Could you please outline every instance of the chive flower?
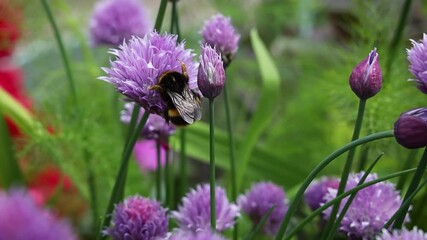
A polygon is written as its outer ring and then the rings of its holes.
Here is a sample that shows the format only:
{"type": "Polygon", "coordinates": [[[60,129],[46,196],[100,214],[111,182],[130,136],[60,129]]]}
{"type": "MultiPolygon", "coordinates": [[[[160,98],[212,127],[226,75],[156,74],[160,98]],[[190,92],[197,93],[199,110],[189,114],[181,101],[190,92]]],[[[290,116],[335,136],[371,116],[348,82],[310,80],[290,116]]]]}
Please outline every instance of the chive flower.
{"type": "Polygon", "coordinates": [[[416,108],[402,113],[394,125],[394,135],[397,142],[401,145],[407,148],[412,149],[419,148],[427,146],[427,108],[416,108]]]}
{"type": "MultiPolygon", "coordinates": [[[[141,133],[141,137],[145,139],[156,140],[163,140],[167,138],[171,135],[175,133],[175,126],[166,122],[165,119],[155,114],[151,114],[148,118],[146,123],[141,133]]],[[[121,112],[121,116],[120,118],[123,123],[129,124],[131,120],[133,109],[134,111],[135,104],[132,102],[124,104],[124,108],[121,112]]],[[[144,113],[145,112],[143,108],[141,108],[139,114],[138,118],[138,122],[141,120],[144,113]]]]}
{"type": "Polygon", "coordinates": [[[112,226],[103,231],[105,235],[109,235],[114,240],[125,240],[129,239],[148,240],[167,237],[166,236],[168,229],[168,222],[167,209],[161,207],[160,203],[156,201],[136,195],[127,198],[123,202],[116,205],[113,213],[112,222],[112,226]]]}
{"type": "Polygon", "coordinates": [[[427,234],[425,233],[421,230],[416,227],[415,227],[411,230],[404,229],[400,230],[394,230],[390,233],[387,229],[383,229],[381,236],[380,236],[375,239],[380,240],[427,240],[427,234]]]}
{"type": "Polygon", "coordinates": [[[159,34],[156,32],[150,32],[142,38],[134,36],[128,42],[124,42],[118,49],[111,49],[110,53],[115,56],[115,60],[110,62],[111,67],[107,68],[102,68],[107,75],[99,78],[113,85],[116,90],[127,97],[128,101],[135,102],[149,112],[164,116],[168,108],[166,103],[162,98],[160,93],[150,88],[158,83],[159,76],[168,71],[176,71],[181,73],[182,69],[181,63],[185,64],[189,78],[189,88],[199,94],[197,87],[197,62],[193,61],[194,55],[190,49],[185,49],[184,42],[178,43],[176,35],[166,34],[159,34]]]}
{"type": "MultiPolygon", "coordinates": [[[[210,188],[209,184],[197,185],[195,189],[193,189],[183,198],[182,203],[178,208],[178,211],[172,211],[172,217],[176,219],[180,228],[186,230],[194,231],[195,232],[203,230],[210,229],[210,188]]],[[[216,230],[223,231],[234,226],[235,220],[239,215],[239,207],[236,205],[229,202],[226,195],[225,191],[222,187],[216,186],[215,196],[216,198],[216,230]]]]}
{"type": "Polygon", "coordinates": [[[14,240],[33,239],[54,240],[58,239],[69,240],[76,240],[77,238],[73,232],[70,225],[66,222],[55,217],[53,213],[39,207],[36,204],[24,190],[14,189],[7,192],[0,191],[0,240],[14,240]]]}
{"type": "Polygon", "coordinates": [[[306,202],[313,211],[320,207],[322,205],[326,202],[325,197],[331,190],[337,190],[339,186],[340,179],[339,178],[331,177],[322,177],[320,180],[312,182],[309,187],[306,191],[304,195],[305,202],[306,202]]]}
{"type": "MultiPolygon", "coordinates": [[[[157,162],[157,142],[153,140],[140,140],[138,141],[137,141],[134,147],[134,153],[135,159],[138,165],[142,171],[153,171],[157,170],[158,165],[157,162]]],[[[166,162],[166,148],[161,143],[160,148],[160,156],[161,156],[160,160],[161,166],[164,166],[166,162]]]]}
{"type": "Polygon", "coordinates": [[[219,54],[213,48],[208,45],[204,45],[202,48],[202,52],[200,56],[200,64],[198,70],[198,76],[197,81],[199,89],[205,98],[213,99],[218,96],[221,92],[224,86],[225,82],[225,72],[221,58],[219,54]]]}
{"type": "Polygon", "coordinates": [[[148,19],[148,16],[144,7],[138,0],[102,0],[97,2],[93,10],[90,22],[90,38],[92,45],[96,46],[99,45],[109,45],[116,46],[120,44],[124,41],[130,39],[133,35],[142,37],[151,30],[151,23],[148,19]]]}
{"type": "Polygon", "coordinates": [[[379,56],[375,47],[365,59],[360,62],[353,70],[350,76],[349,81],[350,86],[353,91],[360,99],[365,100],[372,97],[377,94],[380,90],[382,85],[382,74],[381,69],[379,63],[379,56]]]}
{"type": "MultiPolygon", "coordinates": [[[[358,192],[341,222],[340,229],[343,232],[351,239],[371,239],[380,232],[384,225],[399,208],[402,202],[399,192],[396,190],[395,185],[389,182],[380,182],[363,189],[358,192]]],[[[363,172],[355,174],[350,174],[345,190],[347,191],[356,187],[364,174],[363,172]]],[[[328,202],[335,198],[338,190],[332,190],[325,196],[325,200],[328,202]]],[[[377,174],[369,174],[365,181],[368,182],[377,179],[377,174]]],[[[331,214],[332,208],[330,207],[324,211],[324,218],[327,220],[331,214]]],[[[346,204],[348,197],[341,202],[339,211],[336,217],[338,217],[342,209],[346,204]]]]}
{"type": "Polygon", "coordinates": [[[187,230],[177,229],[172,234],[168,239],[169,240],[225,240],[225,238],[215,233],[214,233],[210,230],[209,229],[195,232],[187,230]]]}
{"type": "Polygon", "coordinates": [[[224,62],[226,66],[229,64],[236,53],[238,49],[238,44],[240,36],[232,25],[230,17],[225,17],[218,13],[205,22],[203,27],[201,33],[203,39],[202,43],[207,44],[216,49],[221,55],[224,62]]]}
{"type": "Polygon", "coordinates": [[[278,230],[283,218],[288,210],[288,200],[282,188],[279,186],[270,182],[260,182],[253,185],[249,191],[247,191],[245,195],[240,195],[237,201],[243,212],[247,214],[252,221],[254,225],[257,225],[269,210],[270,208],[274,206],[274,208],[268,219],[263,227],[263,232],[267,234],[272,235],[276,234],[278,230]]]}
{"type": "Polygon", "coordinates": [[[423,33],[423,38],[418,42],[411,40],[412,44],[413,45],[411,49],[407,49],[408,59],[410,64],[409,67],[410,72],[417,78],[412,81],[415,81],[417,86],[419,90],[425,94],[427,94],[427,35],[423,33]]]}

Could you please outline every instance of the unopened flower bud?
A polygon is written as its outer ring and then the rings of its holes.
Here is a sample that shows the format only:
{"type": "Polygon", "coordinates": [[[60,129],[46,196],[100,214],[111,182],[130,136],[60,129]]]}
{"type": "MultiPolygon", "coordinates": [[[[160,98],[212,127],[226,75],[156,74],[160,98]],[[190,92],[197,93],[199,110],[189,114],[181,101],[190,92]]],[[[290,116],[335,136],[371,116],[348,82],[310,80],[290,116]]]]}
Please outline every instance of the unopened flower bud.
{"type": "Polygon", "coordinates": [[[208,45],[204,45],[202,48],[202,52],[200,56],[200,63],[198,71],[198,77],[197,81],[199,89],[205,98],[213,99],[218,96],[221,92],[224,86],[225,82],[225,71],[223,66],[223,62],[220,55],[213,48],[208,45]]]}
{"type": "Polygon", "coordinates": [[[380,90],[382,85],[382,74],[379,63],[379,56],[375,48],[370,53],[367,58],[360,62],[353,70],[350,76],[349,81],[350,86],[354,93],[361,99],[365,100],[372,97],[377,94],[380,90]]]}
{"type": "Polygon", "coordinates": [[[396,139],[399,144],[407,148],[412,149],[419,148],[427,146],[427,108],[416,108],[418,109],[413,109],[406,112],[402,113],[394,125],[394,134],[396,139]]]}

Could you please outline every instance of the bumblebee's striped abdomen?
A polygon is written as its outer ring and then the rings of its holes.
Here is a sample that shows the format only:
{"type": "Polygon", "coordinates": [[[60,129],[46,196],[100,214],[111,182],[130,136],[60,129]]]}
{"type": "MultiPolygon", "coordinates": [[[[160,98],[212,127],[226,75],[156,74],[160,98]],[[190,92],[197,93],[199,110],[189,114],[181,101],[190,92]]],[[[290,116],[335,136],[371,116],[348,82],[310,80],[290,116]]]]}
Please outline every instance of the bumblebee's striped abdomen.
{"type": "Polygon", "coordinates": [[[168,115],[169,120],[175,125],[180,126],[185,126],[189,124],[183,119],[176,108],[170,108],[167,113],[168,115]]]}

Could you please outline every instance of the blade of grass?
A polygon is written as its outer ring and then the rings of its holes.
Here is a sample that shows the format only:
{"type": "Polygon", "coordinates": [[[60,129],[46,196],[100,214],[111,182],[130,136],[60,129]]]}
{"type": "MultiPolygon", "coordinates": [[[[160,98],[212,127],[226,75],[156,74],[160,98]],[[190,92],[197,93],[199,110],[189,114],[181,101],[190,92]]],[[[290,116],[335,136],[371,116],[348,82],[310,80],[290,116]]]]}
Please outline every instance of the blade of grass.
{"type": "Polygon", "coordinates": [[[262,41],[258,33],[255,29],[252,29],[250,34],[252,46],[254,50],[260,71],[262,81],[262,85],[257,108],[247,128],[244,140],[239,146],[238,155],[239,160],[237,168],[240,170],[237,173],[237,186],[236,191],[238,192],[241,187],[243,178],[245,176],[247,167],[250,159],[251,154],[253,151],[259,138],[266,127],[268,127],[272,120],[273,116],[271,113],[274,112],[278,99],[280,87],[280,78],[279,73],[271,56],[270,55],[268,50],[262,41]]]}

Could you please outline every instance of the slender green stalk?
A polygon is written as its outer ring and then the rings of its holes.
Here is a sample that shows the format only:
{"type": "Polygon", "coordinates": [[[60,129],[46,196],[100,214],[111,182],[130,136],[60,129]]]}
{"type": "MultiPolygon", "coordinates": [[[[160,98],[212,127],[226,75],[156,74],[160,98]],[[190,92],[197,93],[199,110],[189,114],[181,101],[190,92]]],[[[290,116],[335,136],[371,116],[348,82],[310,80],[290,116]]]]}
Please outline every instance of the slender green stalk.
{"type": "Polygon", "coordinates": [[[249,232],[247,236],[243,239],[246,240],[250,240],[254,239],[261,230],[269,218],[273,211],[275,207],[275,204],[268,209],[268,210],[263,216],[259,222],[255,227],[253,231],[249,232]]]}
{"type": "MultiPolygon", "coordinates": [[[[340,225],[342,220],[347,212],[352,202],[356,196],[356,193],[355,193],[350,196],[345,205],[341,211],[339,216],[332,227],[329,235],[327,239],[328,240],[332,239],[334,237],[335,233],[340,225]]],[[[377,164],[380,159],[384,154],[385,153],[381,153],[368,168],[358,183],[357,186],[359,186],[364,183],[366,179],[376,164],[377,164]]]]}
{"type": "Polygon", "coordinates": [[[23,177],[20,169],[19,164],[15,156],[15,152],[14,152],[12,139],[10,137],[9,131],[4,118],[2,114],[0,114],[0,143],[1,141],[0,148],[0,180],[1,186],[7,189],[13,186],[19,185],[23,185],[24,183],[23,177]]]}
{"type": "MultiPolygon", "coordinates": [[[[410,151],[406,160],[403,162],[401,170],[407,169],[413,164],[418,153],[418,150],[410,150],[410,151]]],[[[404,175],[399,178],[397,183],[396,185],[396,189],[403,190],[403,188],[405,185],[406,181],[408,177],[407,175],[404,175]]]]}
{"type": "MultiPolygon", "coordinates": [[[[421,198],[420,198],[419,202],[420,204],[414,206],[414,210],[412,212],[411,221],[414,222],[419,222],[423,216],[423,215],[425,204],[421,204],[427,202],[427,192],[426,190],[421,198]]],[[[425,184],[427,180],[425,180],[425,181],[421,186],[420,184],[419,188],[425,184]]]]}
{"type": "Polygon", "coordinates": [[[168,0],[161,0],[160,6],[158,12],[155,24],[154,29],[159,32],[161,29],[165,13],[167,5],[168,0]]]}
{"type": "Polygon", "coordinates": [[[169,197],[168,200],[169,200],[168,203],[169,209],[174,209],[175,204],[174,199],[175,201],[174,194],[174,184],[173,180],[175,179],[174,172],[174,161],[171,161],[171,151],[168,146],[168,148],[166,154],[166,162],[168,165],[169,163],[167,184],[168,188],[167,193],[169,197]]]}
{"type": "Polygon", "coordinates": [[[319,163],[310,173],[303,183],[302,183],[289,207],[286,215],[281,224],[277,234],[275,240],[279,240],[282,239],[290,222],[292,216],[295,212],[302,198],[305,191],[310,184],[314,179],[318,173],[324,169],[327,166],[335,159],[344,153],[360,145],[373,141],[385,138],[393,137],[393,130],[388,130],[390,131],[386,131],[373,134],[367,136],[356,140],[345,145],[332,153],[319,163]]]}
{"type": "Polygon", "coordinates": [[[99,218],[99,214],[97,204],[98,200],[97,199],[95,176],[93,169],[91,155],[87,148],[85,148],[84,151],[84,158],[86,166],[87,182],[89,188],[90,200],[93,222],[93,226],[96,234],[99,231],[98,226],[98,224],[96,224],[97,219],[99,218]]]}
{"type": "Polygon", "coordinates": [[[369,151],[369,146],[367,145],[362,147],[360,157],[358,166],[357,171],[359,172],[364,170],[365,168],[366,163],[368,159],[369,151]]]}
{"type": "MultiPolygon", "coordinates": [[[[227,80],[224,85],[223,92],[225,106],[226,118],[228,137],[230,160],[230,168],[231,188],[232,200],[235,201],[237,197],[236,171],[235,149],[235,145],[232,126],[231,122],[231,118],[227,88],[227,80]]],[[[237,221],[233,230],[233,240],[237,240],[239,233],[239,229],[237,221]]]]}
{"type": "Polygon", "coordinates": [[[283,239],[289,240],[299,231],[307,224],[311,222],[313,218],[314,218],[319,215],[325,210],[331,206],[339,202],[346,197],[354,193],[356,193],[360,190],[380,182],[393,178],[406,174],[408,174],[416,171],[415,167],[414,169],[410,169],[394,173],[371,181],[360,185],[344,193],[343,193],[332,200],[326,203],[311,213],[311,214],[301,221],[298,224],[295,228],[290,231],[288,235],[284,238],[283,239]]]}
{"type": "MultiPolygon", "coordinates": [[[[401,206],[386,223],[383,228],[386,229],[388,229],[395,220],[403,211],[408,212],[404,209],[409,207],[413,199],[420,190],[427,184],[427,180],[426,180],[421,184],[420,184],[416,190],[405,200],[403,202],[401,206]]],[[[410,219],[414,222],[416,222],[415,219],[410,219]]]]}
{"type": "Polygon", "coordinates": [[[47,0],[41,0],[44,10],[45,11],[50,23],[56,39],[60,52],[64,66],[69,85],[70,92],[71,96],[73,99],[74,104],[77,105],[77,97],[76,90],[72,73],[68,57],[64,47],[62,39],[56,23],[48,3],[47,4],[47,0]]]}
{"type": "MultiPolygon", "coordinates": [[[[414,175],[406,193],[404,199],[404,201],[408,199],[411,194],[415,191],[420,183],[427,166],[427,146],[424,151],[424,153],[418,165],[417,170],[414,175]]],[[[399,229],[401,228],[403,223],[405,219],[406,214],[409,208],[409,205],[405,207],[403,206],[400,207],[402,210],[398,216],[397,216],[396,220],[393,225],[394,228],[399,229]]]]}
{"type": "Polygon", "coordinates": [[[214,99],[212,98],[210,99],[209,100],[209,108],[210,130],[210,197],[211,227],[214,232],[216,229],[216,218],[215,189],[215,157],[214,140],[215,142],[214,135],[214,99]]]}
{"type": "MultiPolygon", "coordinates": [[[[129,160],[134,146],[136,141],[149,117],[149,113],[145,112],[141,120],[133,133],[130,137],[130,139],[125,146],[125,150],[122,158],[121,163],[112,193],[111,194],[109,202],[107,207],[103,224],[102,223],[103,229],[109,225],[111,218],[111,214],[113,210],[115,204],[119,202],[123,199],[128,167],[129,160]]],[[[102,240],[106,238],[106,236],[102,236],[102,240]]]]}
{"type": "Polygon", "coordinates": [[[394,34],[392,41],[390,43],[388,50],[388,56],[386,64],[386,69],[384,77],[385,80],[387,80],[391,71],[392,67],[392,64],[395,59],[396,51],[398,50],[398,46],[400,42],[402,35],[404,29],[408,18],[408,16],[412,2],[412,0],[406,0],[401,10],[399,21],[395,31],[394,34]]]}
{"type": "Polygon", "coordinates": [[[172,196],[170,195],[171,183],[170,181],[171,177],[171,173],[170,169],[171,167],[169,159],[169,149],[166,149],[165,164],[165,171],[164,169],[165,174],[164,179],[165,177],[164,183],[165,181],[165,195],[166,193],[165,201],[165,205],[169,207],[170,207],[171,202],[171,198],[172,196]]]}
{"type": "Polygon", "coordinates": [[[181,128],[180,133],[180,195],[181,197],[185,195],[187,189],[188,183],[188,177],[186,151],[186,130],[181,128]]]}
{"type": "Polygon", "coordinates": [[[156,198],[160,203],[162,199],[161,188],[161,168],[162,168],[161,161],[161,149],[160,142],[158,141],[156,142],[157,158],[157,162],[156,179],[156,198]]]}
{"type": "MultiPolygon", "coordinates": [[[[349,151],[342,173],[340,180],[340,183],[338,189],[337,196],[344,192],[345,188],[348,178],[353,162],[355,152],[355,148],[349,151]]],[[[361,128],[363,120],[364,112],[366,104],[366,100],[360,99],[359,104],[358,113],[353,133],[352,140],[353,141],[359,138],[361,128]]],[[[332,210],[326,226],[322,235],[321,239],[325,239],[325,238],[330,232],[333,225],[339,209],[340,203],[338,202],[333,208],[332,210]]]]}

